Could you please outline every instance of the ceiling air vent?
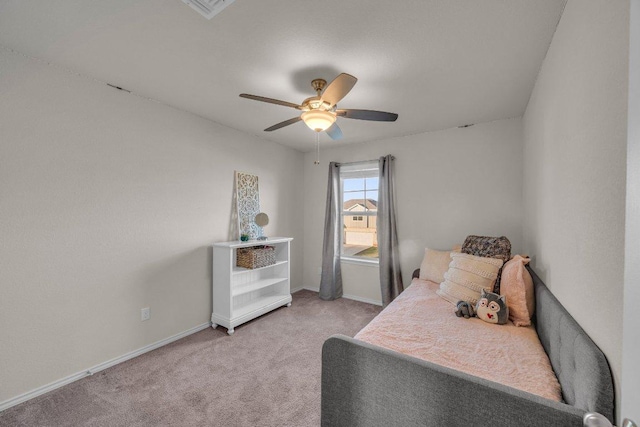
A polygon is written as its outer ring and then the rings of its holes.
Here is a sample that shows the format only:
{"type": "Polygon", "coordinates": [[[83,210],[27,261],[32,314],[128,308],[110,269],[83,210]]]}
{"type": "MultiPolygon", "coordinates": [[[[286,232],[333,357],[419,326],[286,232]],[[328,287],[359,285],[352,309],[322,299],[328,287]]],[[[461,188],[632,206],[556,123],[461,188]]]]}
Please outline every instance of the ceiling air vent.
{"type": "Polygon", "coordinates": [[[207,19],[211,19],[236,0],[181,0],[186,4],[187,4],[207,19]]]}

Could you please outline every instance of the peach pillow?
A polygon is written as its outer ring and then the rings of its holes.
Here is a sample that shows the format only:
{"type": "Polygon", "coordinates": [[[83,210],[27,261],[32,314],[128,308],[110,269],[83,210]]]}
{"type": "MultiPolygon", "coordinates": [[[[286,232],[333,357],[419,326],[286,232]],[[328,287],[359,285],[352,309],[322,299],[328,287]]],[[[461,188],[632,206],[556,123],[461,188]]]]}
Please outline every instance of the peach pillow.
{"type": "Polygon", "coordinates": [[[475,304],[479,298],[482,290],[491,292],[495,283],[498,273],[503,264],[502,259],[475,256],[467,254],[452,252],[451,254],[452,260],[448,269],[444,276],[444,281],[440,284],[440,288],[436,293],[446,300],[454,304],[462,300],[470,303],[475,304]]]}
{"type": "Polygon", "coordinates": [[[533,282],[530,274],[525,266],[530,260],[517,254],[503,266],[500,293],[506,297],[507,303],[509,310],[509,319],[517,326],[527,326],[531,325],[531,318],[535,311],[535,298],[533,282]]]}
{"type": "Polygon", "coordinates": [[[451,259],[450,252],[460,252],[460,245],[456,245],[452,251],[439,251],[427,248],[425,248],[425,252],[423,260],[420,267],[420,273],[419,278],[422,280],[428,280],[437,283],[441,283],[444,279],[444,273],[448,270],[451,259]]]}

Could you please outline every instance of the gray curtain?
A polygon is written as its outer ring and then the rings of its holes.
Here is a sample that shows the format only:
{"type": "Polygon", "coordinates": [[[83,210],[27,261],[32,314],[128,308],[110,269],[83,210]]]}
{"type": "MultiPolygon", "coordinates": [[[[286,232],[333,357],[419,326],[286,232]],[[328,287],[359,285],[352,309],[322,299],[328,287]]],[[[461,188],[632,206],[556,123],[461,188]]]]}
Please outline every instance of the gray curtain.
{"type": "Polygon", "coordinates": [[[403,287],[400,266],[396,221],[395,199],[394,188],[393,158],[390,154],[379,159],[379,186],[377,220],[377,233],[379,257],[379,269],[381,290],[383,305],[387,305],[403,291],[403,287]]]}
{"type": "Polygon", "coordinates": [[[341,232],[340,228],[341,202],[339,198],[340,194],[340,166],[335,162],[331,162],[329,166],[324,234],[322,268],[321,280],[319,294],[320,298],[324,300],[333,300],[341,297],[343,293],[340,260],[340,252],[341,232]]]}

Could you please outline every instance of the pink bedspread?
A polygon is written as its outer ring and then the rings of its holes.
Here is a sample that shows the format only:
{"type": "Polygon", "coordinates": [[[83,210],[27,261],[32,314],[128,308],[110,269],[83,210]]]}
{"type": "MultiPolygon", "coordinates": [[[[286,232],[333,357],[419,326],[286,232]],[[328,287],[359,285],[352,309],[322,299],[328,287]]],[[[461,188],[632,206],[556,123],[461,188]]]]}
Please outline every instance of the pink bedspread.
{"type": "Polygon", "coordinates": [[[510,322],[505,325],[489,324],[477,318],[467,319],[455,317],[455,306],[435,294],[439,284],[415,278],[411,285],[370,323],[354,337],[360,340],[509,386],[556,401],[561,401],[561,388],[533,326],[517,327],[510,322]]]}

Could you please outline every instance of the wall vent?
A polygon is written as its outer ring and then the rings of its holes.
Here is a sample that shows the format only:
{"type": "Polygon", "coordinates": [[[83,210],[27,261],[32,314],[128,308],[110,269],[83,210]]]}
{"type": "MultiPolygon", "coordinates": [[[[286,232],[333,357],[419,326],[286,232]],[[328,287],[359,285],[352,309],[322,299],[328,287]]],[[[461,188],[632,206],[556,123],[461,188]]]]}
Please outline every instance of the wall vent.
{"type": "Polygon", "coordinates": [[[181,0],[195,10],[207,19],[211,19],[236,0],[181,0]]]}

